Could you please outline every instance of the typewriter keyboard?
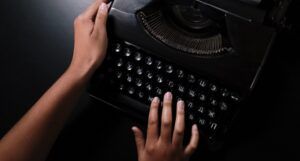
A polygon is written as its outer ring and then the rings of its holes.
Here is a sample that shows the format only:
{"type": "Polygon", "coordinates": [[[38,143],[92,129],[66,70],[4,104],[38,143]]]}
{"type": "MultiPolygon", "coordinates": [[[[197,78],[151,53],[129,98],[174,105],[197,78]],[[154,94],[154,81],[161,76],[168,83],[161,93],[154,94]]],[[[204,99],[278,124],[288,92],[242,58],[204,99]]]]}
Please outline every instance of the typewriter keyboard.
{"type": "Polygon", "coordinates": [[[150,54],[131,44],[123,42],[115,42],[110,45],[104,67],[107,72],[103,77],[102,75],[103,82],[108,82],[109,86],[116,91],[133,99],[148,105],[155,96],[162,98],[165,92],[170,91],[173,95],[174,101],[181,99],[186,103],[186,118],[189,125],[196,123],[203,134],[211,140],[215,139],[218,131],[225,131],[236,111],[236,104],[241,101],[238,94],[223,86],[196,73],[187,70],[175,64],[150,54]]]}

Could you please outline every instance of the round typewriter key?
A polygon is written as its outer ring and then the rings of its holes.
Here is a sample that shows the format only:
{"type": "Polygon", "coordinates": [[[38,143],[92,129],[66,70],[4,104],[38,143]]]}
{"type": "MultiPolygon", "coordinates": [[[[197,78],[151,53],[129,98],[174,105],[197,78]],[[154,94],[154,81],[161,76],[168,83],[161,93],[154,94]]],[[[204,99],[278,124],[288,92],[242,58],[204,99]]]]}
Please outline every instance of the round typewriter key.
{"type": "Polygon", "coordinates": [[[137,75],[142,75],[143,73],[143,68],[139,67],[137,67],[136,71],[137,75]]]}
{"type": "Polygon", "coordinates": [[[148,79],[152,79],[153,78],[153,74],[149,71],[148,72],[147,70],[146,75],[148,79]]]}
{"type": "Polygon", "coordinates": [[[122,49],[122,47],[120,43],[116,43],[114,49],[115,54],[116,53],[120,53],[122,49]]]}
{"type": "Polygon", "coordinates": [[[178,85],[178,91],[182,93],[186,92],[185,91],[185,87],[181,85],[178,85]]]}
{"type": "Polygon", "coordinates": [[[188,94],[190,94],[188,95],[193,98],[197,95],[196,94],[194,90],[189,90],[188,94]]]}
{"type": "Polygon", "coordinates": [[[196,79],[194,75],[189,74],[187,79],[189,83],[195,83],[196,79]]]}
{"type": "Polygon", "coordinates": [[[170,74],[173,73],[173,66],[169,65],[166,65],[166,72],[170,74]]]}
{"type": "Polygon", "coordinates": [[[151,66],[153,63],[153,61],[151,57],[146,57],[145,63],[149,66],[151,66]]]}
{"type": "Polygon", "coordinates": [[[128,62],[126,66],[127,71],[132,71],[133,67],[132,63],[128,62]]]}
{"type": "Polygon", "coordinates": [[[118,59],[116,64],[118,68],[119,67],[122,67],[124,63],[123,59],[119,58],[121,59],[118,59]]]}
{"type": "Polygon", "coordinates": [[[124,84],[120,84],[119,86],[119,90],[122,91],[124,90],[125,86],[124,84]]]}
{"type": "Polygon", "coordinates": [[[136,85],[137,87],[141,87],[142,85],[143,84],[141,79],[136,79],[136,85]]]}
{"type": "Polygon", "coordinates": [[[130,57],[132,53],[131,49],[129,48],[125,48],[125,49],[124,53],[126,57],[130,57]]]}
{"type": "Polygon", "coordinates": [[[229,95],[229,91],[226,89],[222,89],[221,95],[223,96],[221,97],[228,97],[229,95]]]}
{"type": "Polygon", "coordinates": [[[156,87],[155,91],[158,96],[161,96],[162,94],[162,89],[157,87],[156,87]]]}
{"type": "Polygon", "coordinates": [[[128,83],[131,83],[133,78],[131,78],[133,77],[129,75],[129,74],[127,74],[126,79],[128,83]]]}
{"type": "Polygon", "coordinates": [[[201,114],[204,114],[205,108],[202,106],[200,106],[197,111],[201,114]]]}
{"type": "Polygon", "coordinates": [[[139,93],[138,91],[138,96],[140,99],[144,98],[144,93],[140,91],[139,93]]]}
{"type": "Polygon", "coordinates": [[[158,60],[156,61],[155,62],[155,66],[157,70],[161,70],[163,68],[162,63],[162,62],[158,60]]]}
{"type": "Polygon", "coordinates": [[[139,62],[140,61],[142,60],[142,54],[140,52],[136,52],[135,55],[135,60],[139,62]]]}
{"type": "Polygon", "coordinates": [[[200,102],[201,101],[205,101],[206,100],[206,96],[204,94],[200,94],[199,97],[200,102]]]}
{"type": "Polygon", "coordinates": [[[152,89],[152,85],[148,83],[146,86],[146,89],[149,91],[153,90],[152,89]]]}
{"type": "Polygon", "coordinates": [[[128,89],[128,93],[131,95],[134,94],[135,90],[133,87],[129,87],[128,89]]]}
{"type": "Polygon", "coordinates": [[[168,81],[168,87],[170,88],[174,88],[174,84],[175,85],[173,81],[168,81]]]}
{"type": "Polygon", "coordinates": [[[184,78],[184,71],[182,70],[177,70],[177,77],[181,79],[182,78],[184,78]]]}
{"type": "Polygon", "coordinates": [[[162,83],[163,81],[163,77],[159,75],[157,75],[156,78],[157,83],[162,83]]]}
{"type": "Polygon", "coordinates": [[[201,126],[204,126],[206,123],[205,119],[200,118],[198,122],[201,126]]]}
{"type": "Polygon", "coordinates": [[[210,102],[212,106],[217,106],[218,103],[216,99],[211,99],[211,102],[210,102]]]}
{"type": "Polygon", "coordinates": [[[192,110],[194,107],[194,103],[190,101],[187,101],[186,104],[189,110],[192,110]]]}
{"type": "Polygon", "coordinates": [[[228,109],[228,107],[226,103],[225,102],[221,102],[220,105],[220,109],[223,111],[227,111],[228,109]]]}
{"type": "Polygon", "coordinates": [[[219,124],[211,122],[210,125],[210,129],[214,131],[217,129],[218,125],[219,124]]]}
{"type": "Polygon", "coordinates": [[[188,119],[192,121],[196,118],[195,117],[193,114],[189,114],[188,119]]]}
{"type": "Polygon", "coordinates": [[[207,82],[205,80],[201,79],[199,81],[199,85],[203,88],[205,88],[207,84],[207,82]]]}
{"type": "Polygon", "coordinates": [[[116,77],[117,79],[121,79],[121,78],[123,74],[123,73],[119,71],[117,72],[116,73],[116,77]]]}
{"type": "Polygon", "coordinates": [[[216,92],[217,90],[217,86],[213,84],[210,86],[210,89],[212,92],[216,92]]]}
{"type": "Polygon", "coordinates": [[[208,116],[213,119],[215,118],[215,112],[211,110],[208,111],[208,116]]]}

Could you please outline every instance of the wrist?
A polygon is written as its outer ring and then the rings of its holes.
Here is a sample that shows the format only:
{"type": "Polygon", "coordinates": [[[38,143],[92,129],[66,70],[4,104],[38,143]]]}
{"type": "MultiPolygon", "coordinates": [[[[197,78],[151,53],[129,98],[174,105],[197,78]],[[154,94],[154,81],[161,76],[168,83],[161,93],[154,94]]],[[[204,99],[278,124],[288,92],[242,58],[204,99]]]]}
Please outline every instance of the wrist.
{"type": "Polygon", "coordinates": [[[71,64],[68,69],[67,68],[66,74],[70,76],[78,81],[85,83],[87,83],[90,79],[95,70],[94,69],[91,65],[83,65],[85,64],[80,65],[76,65],[72,63],[71,64]]]}

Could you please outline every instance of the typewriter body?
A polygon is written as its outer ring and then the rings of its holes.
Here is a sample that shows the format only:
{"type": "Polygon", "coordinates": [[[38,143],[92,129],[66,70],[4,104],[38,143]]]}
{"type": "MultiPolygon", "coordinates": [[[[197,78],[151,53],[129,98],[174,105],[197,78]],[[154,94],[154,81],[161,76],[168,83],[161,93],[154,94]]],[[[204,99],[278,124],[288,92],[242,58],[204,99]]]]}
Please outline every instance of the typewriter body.
{"type": "Polygon", "coordinates": [[[236,115],[242,108],[242,103],[249,95],[253,89],[278,31],[282,24],[286,9],[290,1],[271,1],[267,3],[257,0],[177,0],[170,1],[163,0],[115,0],[112,4],[109,15],[108,25],[109,33],[109,44],[107,57],[102,66],[95,74],[90,84],[89,91],[91,97],[106,103],[133,116],[146,120],[151,100],[156,96],[161,98],[165,92],[170,91],[174,94],[174,101],[181,99],[186,102],[186,122],[188,126],[195,123],[199,126],[200,131],[210,147],[215,147],[222,142],[236,115]]]}

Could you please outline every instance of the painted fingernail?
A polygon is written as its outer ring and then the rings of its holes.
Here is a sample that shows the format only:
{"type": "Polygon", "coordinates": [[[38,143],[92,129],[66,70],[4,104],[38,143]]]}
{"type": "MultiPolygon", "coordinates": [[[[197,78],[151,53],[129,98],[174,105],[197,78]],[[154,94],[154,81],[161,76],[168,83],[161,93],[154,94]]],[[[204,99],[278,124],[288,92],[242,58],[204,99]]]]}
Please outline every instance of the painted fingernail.
{"type": "Polygon", "coordinates": [[[108,8],[107,4],[103,3],[102,2],[99,8],[100,11],[105,12],[106,12],[108,8]]]}
{"type": "Polygon", "coordinates": [[[153,104],[154,103],[156,104],[160,102],[159,98],[157,97],[156,96],[153,100],[153,104]]]}
{"type": "Polygon", "coordinates": [[[167,92],[165,95],[165,99],[170,100],[172,100],[172,96],[171,92],[167,92]]]}
{"type": "Polygon", "coordinates": [[[192,127],[193,132],[194,131],[198,131],[198,128],[196,124],[195,123],[192,127]]]}
{"type": "Polygon", "coordinates": [[[134,126],[130,129],[132,129],[132,131],[134,131],[138,128],[134,126]]]}
{"type": "Polygon", "coordinates": [[[184,111],[184,101],[180,100],[179,102],[178,100],[178,107],[180,111],[184,111]]]}

